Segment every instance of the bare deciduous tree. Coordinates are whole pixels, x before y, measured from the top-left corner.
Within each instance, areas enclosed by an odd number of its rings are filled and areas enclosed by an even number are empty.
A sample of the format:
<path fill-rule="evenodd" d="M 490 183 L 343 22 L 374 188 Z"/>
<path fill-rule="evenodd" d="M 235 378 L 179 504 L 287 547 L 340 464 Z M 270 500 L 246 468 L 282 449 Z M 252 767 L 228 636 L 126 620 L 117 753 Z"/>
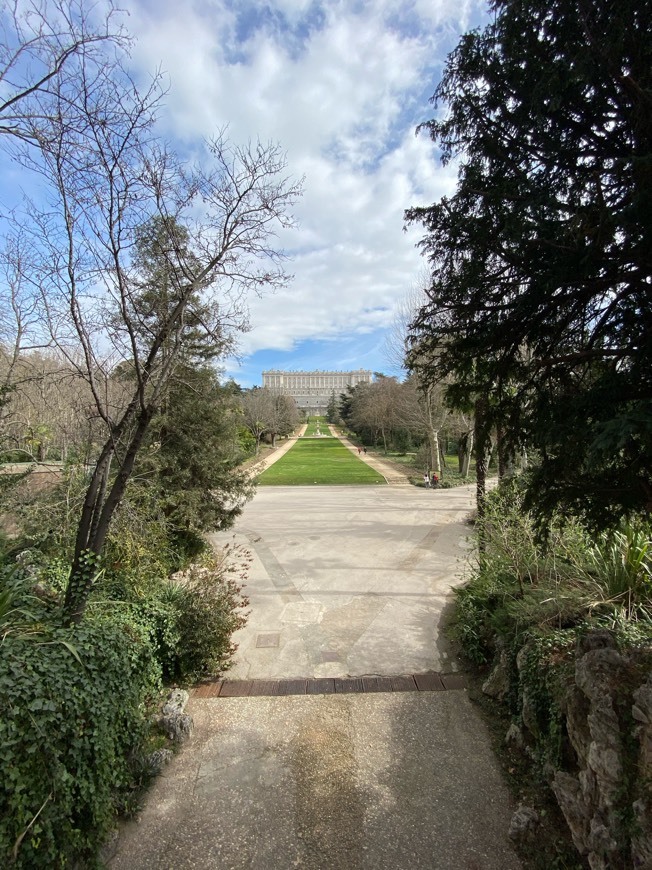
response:
<path fill-rule="evenodd" d="M 198 166 L 183 165 L 152 134 L 161 88 L 156 77 L 145 92 L 139 92 L 117 57 L 97 56 L 95 40 L 83 41 L 57 65 L 50 64 L 53 74 L 12 103 L 19 116 L 8 130 L 21 145 L 13 154 L 43 182 L 39 196 L 12 215 L 16 236 L 20 230 L 28 250 L 19 277 L 29 287 L 53 345 L 87 384 L 105 435 L 87 490 L 79 525 L 64 609 L 68 621 L 82 618 L 111 519 L 123 496 L 141 444 L 189 336 L 189 325 L 217 347 L 216 357 L 232 348 L 236 333 L 247 328 L 246 295 L 284 284 L 288 279 L 274 234 L 294 223 L 289 212 L 301 188 L 285 176 L 285 158 L 278 145 L 256 142 L 236 147 L 220 134 L 207 144 Z M 152 275 L 137 252 L 142 227 L 156 226 L 157 259 L 165 265 L 166 285 L 157 298 L 151 291 Z M 116 407 L 106 387 L 118 365 L 128 396 Z M 149 302 L 142 289 L 150 281 Z"/>
<path fill-rule="evenodd" d="M 428 444 L 429 461 L 428 467 L 442 478 L 440 432 L 450 419 L 451 412 L 444 402 L 444 384 L 422 384 L 416 374 L 412 374 L 401 386 L 399 397 L 399 415 L 406 429 L 426 439 Z"/>
<path fill-rule="evenodd" d="M 277 435 L 286 435 L 293 431 L 297 426 L 299 419 L 296 403 L 291 396 L 276 392 L 266 387 L 261 388 L 254 388 L 244 393 L 241 399 L 244 424 L 256 441 L 256 455 L 259 451 L 261 438 L 265 435 L 270 435 L 274 447 Z"/>
<path fill-rule="evenodd" d="M 268 433 L 271 438 L 273 447 L 276 447 L 276 437 L 288 435 L 297 427 L 299 420 L 299 414 L 296 402 L 292 396 L 282 393 L 277 392 L 273 397 L 272 410 L 272 414 L 269 421 Z"/>
<path fill-rule="evenodd" d="M 410 335 L 411 325 L 427 297 L 425 289 L 429 284 L 431 277 L 425 268 L 396 308 L 393 324 L 387 340 L 385 349 L 387 357 L 392 364 L 403 369 L 409 369 L 411 373 L 411 388 L 404 397 L 404 413 L 407 425 L 425 435 L 428 441 L 430 458 L 429 467 L 442 477 L 441 451 L 439 435 L 443 427 L 449 420 L 451 413 L 444 400 L 446 383 L 425 378 L 423 374 L 420 357 L 411 342 Z"/>
<path fill-rule="evenodd" d="M 253 388 L 242 395 L 241 402 L 244 424 L 255 440 L 255 446 L 256 456 L 259 452 L 261 439 L 268 427 L 268 421 L 272 411 L 273 399 L 272 392 L 265 388 Z"/>
<path fill-rule="evenodd" d="M 84 111 L 80 95 L 86 92 L 93 101 L 92 81 L 87 76 L 93 67 L 98 71 L 104 66 L 112 67 L 109 55 L 110 47 L 125 48 L 128 41 L 119 20 L 121 14 L 111 0 L 105 3 L 88 3 L 83 0 L 30 0 L 23 2 L 12 1 L 1 4 L 0 13 L 0 82 L 2 86 L 0 102 L 0 136 L 41 148 L 46 146 L 55 129 L 52 125 L 52 113 L 57 104 L 57 94 L 63 91 L 68 95 L 67 121 Z M 87 75 L 80 79 L 79 72 L 84 71 Z"/>
<path fill-rule="evenodd" d="M 351 408 L 352 421 L 356 429 L 367 428 L 375 435 L 380 434 L 386 454 L 388 446 L 388 437 L 391 431 L 402 425 L 400 410 L 401 385 L 395 377 L 377 376 L 375 382 L 368 384 L 359 384 L 352 395 Z"/>

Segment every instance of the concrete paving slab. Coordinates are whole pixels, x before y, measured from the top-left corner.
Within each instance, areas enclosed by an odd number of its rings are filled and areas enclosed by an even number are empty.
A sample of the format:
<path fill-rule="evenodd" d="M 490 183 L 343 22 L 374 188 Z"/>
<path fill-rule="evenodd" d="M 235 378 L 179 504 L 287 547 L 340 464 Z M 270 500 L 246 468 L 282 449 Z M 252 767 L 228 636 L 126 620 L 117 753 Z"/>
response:
<path fill-rule="evenodd" d="M 190 708 L 196 724 L 195 735 L 159 779 L 142 814 L 123 831 L 108 866 L 114 870 L 227 870 L 281 870 L 298 867 L 315 870 L 517 870 L 520 866 L 506 835 L 510 817 L 509 802 L 480 720 L 463 691 L 446 692 L 244 698 L 193 700 Z"/>
<path fill-rule="evenodd" d="M 453 585 L 459 584 L 468 554 L 469 529 L 463 522 L 473 504 L 474 487 L 434 491 L 412 487 L 324 487 L 263 487 L 244 511 L 233 531 L 211 537 L 217 547 L 234 538 L 254 555 L 246 591 L 252 606 L 248 625 L 234 636 L 239 648 L 229 678 L 340 677 L 457 669 L 442 628 Z M 280 640 L 275 649 L 261 648 L 256 639 L 261 632 L 278 632 Z M 337 658 L 324 659 L 327 653 L 337 653 Z"/>

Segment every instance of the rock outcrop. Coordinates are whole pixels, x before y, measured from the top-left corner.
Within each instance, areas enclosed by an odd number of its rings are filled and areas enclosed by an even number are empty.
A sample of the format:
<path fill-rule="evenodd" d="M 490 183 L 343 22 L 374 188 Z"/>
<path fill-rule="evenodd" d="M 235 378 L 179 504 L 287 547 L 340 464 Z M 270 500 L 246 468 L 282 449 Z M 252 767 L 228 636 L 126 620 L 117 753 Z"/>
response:
<path fill-rule="evenodd" d="M 169 739 L 176 743 L 181 743 L 189 737 L 193 729 L 193 722 L 192 717 L 184 712 L 189 696 L 188 692 L 182 689 L 173 689 L 170 694 L 167 701 L 162 710 L 159 720 L 159 725 Z"/>
<path fill-rule="evenodd" d="M 649 650 L 630 650 L 626 654 L 618 651 L 612 636 L 607 630 L 588 633 L 578 644 L 574 667 L 574 679 L 560 700 L 561 721 L 565 744 L 563 768 L 546 770 L 550 784 L 567 823 L 578 852 L 586 857 L 592 870 L 614 870 L 619 867 L 652 870 L 652 679 Z M 528 752 L 543 739 L 530 694 L 521 674 L 521 734 Z M 514 835 L 520 836 L 532 828 L 533 823 L 523 816 L 514 822 Z M 519 672 L 523 671 L 528 649 L 522 648 L 517 657 Z M 508 743 L 517 746 L 519 742 L 514 725 L 507 736 Z"/>

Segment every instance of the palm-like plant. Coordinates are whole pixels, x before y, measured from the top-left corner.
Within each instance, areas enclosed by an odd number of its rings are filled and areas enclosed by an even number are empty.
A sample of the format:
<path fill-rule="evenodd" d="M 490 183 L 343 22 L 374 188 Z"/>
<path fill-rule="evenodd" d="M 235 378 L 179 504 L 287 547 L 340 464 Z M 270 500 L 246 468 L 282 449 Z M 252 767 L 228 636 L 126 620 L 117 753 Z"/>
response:
<path fill-rule="evenodd" d="M 603 532 L 595 543 L 587 548 L 582 580 L 596 590 L 596 600 L 591 609 L 603 609 L 605 604 L 611 606 L 629 619 L 652 618 L 652 544 L 649 529 L 627 524 L 620 530 L 609 533 Z"/>

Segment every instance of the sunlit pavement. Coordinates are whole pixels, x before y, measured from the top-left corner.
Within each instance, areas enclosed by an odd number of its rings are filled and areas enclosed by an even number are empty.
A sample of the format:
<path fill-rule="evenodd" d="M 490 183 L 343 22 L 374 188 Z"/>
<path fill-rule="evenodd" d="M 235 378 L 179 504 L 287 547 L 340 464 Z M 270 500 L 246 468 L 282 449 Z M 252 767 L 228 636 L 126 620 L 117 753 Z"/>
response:
<path fill-rule="evenodd" d="M 373 693 L 294 695 L 282 697 L 201 697 L 202 689 L 193 696 L 188 708 L 195 720 L 195 734 L 156 782 L 138 819 L 126 826 L 107 852 L 108 865 L 115 870 L 162 868 L 281 870 L 294 867 L 329 870 L 515 870 L 520 866 L 506 834 L 513 808 L 491 751 L 486 730 L 463 688 L 443 691 L 401 691 L 402 680 L 377 679 L 386 689 Z M 432 491 L 410 487 L 267 487 L 260 490 L 230 535 L 216 536 L 219 545 L 230 538 L 250 549 L 253 559 L 247 590 L 251 599 L 250 624 L 237 636 L 240 646 L 226 686 L 252 685 L 252 680 L 296 680 L 306 686 L 314 676 L 330 685 L 343 685 L 346 675 L 455 672 L 458 668 L 442 632 L 442 617 L 468 556 L 468 528 L 462 521 L 472 507 L 472 487 Z"/>
<path fill-rule="evenodd" d="M 427 670 L 452 671 L 457 667 L 442 629 L 452 585 L 459 583 L 469 555 L 469 527 L 463 523 L 473 506 L 473 487 L 433 491 L 414 487 L 265 487 L 260 489 L 231 532 L 212 537 L 216 546 L 230 541 L 246 549 L 254 557 L 245 591 L 252 602 L 248 625 L 234 637 L 239 647 L 229 679 L 414 673 Z"/>

